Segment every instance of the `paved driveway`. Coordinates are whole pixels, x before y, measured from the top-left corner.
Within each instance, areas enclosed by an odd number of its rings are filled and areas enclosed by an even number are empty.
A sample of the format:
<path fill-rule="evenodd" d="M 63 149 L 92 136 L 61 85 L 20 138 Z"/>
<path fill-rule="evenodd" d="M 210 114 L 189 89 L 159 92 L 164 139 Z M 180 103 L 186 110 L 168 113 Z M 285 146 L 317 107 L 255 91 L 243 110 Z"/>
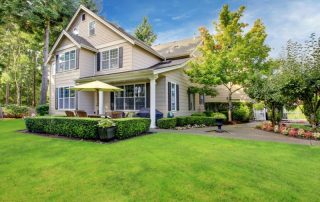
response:
<path fill-rule="evenodd" d="M 265 141 L 280 142 L 292 144 L 316 145 L 320 145 L 320 141 L 308 140 L 300 139 L 286 136 L 270 132 L 259 130 L 254 128 L 258 123 L 254 123 L 243 124 L 231 125 L 223 126 L 223 128 L 226 132 L 222 133 L 218 133 L 213 130 L 217 128 L 215 127 L 198 128 L 183 130 L 173 130 L 157 129 L 153 129 L 154 132 L 170 132 L 184 134 L 192 134 L 205 135 L 221 137 L 239 139 L 244 139 L 261 141 Z"/>

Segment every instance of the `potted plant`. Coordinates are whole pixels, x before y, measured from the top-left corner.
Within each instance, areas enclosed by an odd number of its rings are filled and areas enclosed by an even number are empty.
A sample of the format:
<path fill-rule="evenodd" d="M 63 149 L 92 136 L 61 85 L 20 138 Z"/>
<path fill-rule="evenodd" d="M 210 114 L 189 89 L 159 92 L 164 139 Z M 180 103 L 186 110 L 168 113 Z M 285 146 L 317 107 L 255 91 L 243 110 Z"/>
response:
<path fill-rule="evenodd" d="M 111 119 L 101 119 L 103 120 L 99 121 L 98 125 L 99 139 L 102 140 L 110 140 L 114 138 L 116 129 L 115 124 Z"/>
<path fill-rule="evenodd" d="M 212 116 L 216 121 L 216 123 L 218 127 L 217 132 L 223 132 L 222 129 L 223 122 L 225 121 L 227 117 L 223 114 L 221 113 L 213 113 Z"/>

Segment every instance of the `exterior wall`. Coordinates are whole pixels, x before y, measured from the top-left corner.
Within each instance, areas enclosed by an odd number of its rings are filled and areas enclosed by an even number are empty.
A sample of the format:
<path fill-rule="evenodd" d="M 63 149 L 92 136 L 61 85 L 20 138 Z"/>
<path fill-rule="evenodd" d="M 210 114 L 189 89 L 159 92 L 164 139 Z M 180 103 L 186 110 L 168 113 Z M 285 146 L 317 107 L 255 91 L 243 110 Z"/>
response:
<path fill-rule="evenodd" d="M 152 55 L 146 51 L 136 46 L 133 49 L 133 60 L 132 69 L 136 70 L 139 69 L 147 68 L 152 66 L 160 62 L 160 59 L 155 56 Z"/>
<path fill-rule="evenodd" d="M 165 87 L 165 93 L 163 97 L 161 102 L 165 101 L 166 105 L 165 103 L 166 108 L 162 112 L 166 115 L 168 112 L 168 105 L 167 107 L 168 99 L 168 82 L 172 82 L 178 84 L 179 86 L 179 96 L 180 104 L 179 102 L 180 107 L 179 111 L 173 112 L 175 116 L 186 116 L 191 115 L 191 114 L 196 112 L 200 112 L 204 110 L 204 106 L 199 104 L 199 96 L 197 93 L 195 96 L 195 110 L 189 110 L 188 97 L 188 92 L 187 94 L 188 89 L 191 85 L 190 86 L 191 83 L 188 77 L 184 74 L 183 69 L 179 69 L 163 74 L 166 76 Z"/>
<path fill-rule="evenodd" d="M 89 41 L 92 45 L 96 47 L 97 46 L 108 43 L 123 39 L 123 38 L 96 19 L 92 16 L 87 13 L 86 14 L 85 20 L 83 22 L 81 19 L 82 12 L 80 12 L 73 23 L 67 31 L 72 32 L 75 27 L 78 27 L 79 35 Z M 89 22 L 92 22 L 90 21 L 95 21 L 95 35 L 91 36 L 89 36 Z"/>
<path fill-rule="evenodd" d="M 85 77 L 94 76 L 95 72 L 95 63 L 96 58 L 95 53 L 92 52 L 85 49 L 80 49 L 79 57 L 79 61 L 80 77 Z"/>
<path fill-rule="evenodd" d="M 163 113 L 164 117 L 168 116 L 167 115 L 168 106 L 167 105 L 167 98 L 166 100 L 167 94 L 167 86 L 166 77 L 164 76 L 160 77 L 156 80 L 156 109 Z"/>
<path fill-rule="evenodd" d="M 216 87 L 217 92 L 218 90 L 218 95 L 214 97 L 210 96 L 206 96 L 205 98 L 205 101 L 206 103 L 211 102 L 228 102 L 227 99 L 228 95 L 228 91 L 226 87 L 222 85 L 220 85 Z M 233 94 L 232 99 L 236 99 L 242 102 L 246 102 L 250 101 L 250 99 L 244 91 L 243 89 L 240 89 Z M 234 89 L 236 89 L 240 87 L 241 86 L 235 86 Z"/>
<path fill-rule="evenodd" d="M 126 42 L 122 43 L 117 45 L 109 46 L 99 49 L 99 51 L 104 51 L 110 49 L 116 48 L 123 47 L 123 66 L 124 67 L 115 69 L 107 70 L 102 70 L 102 68 L 99 72 L 95 72 L 95 75 L 101 75 L 115 73 L 132 70 L 132 58 L 133 54 L 132 53 L 133 47 L 130 43 Z M 94 68 L 96 69 L 95 65 Z"/>

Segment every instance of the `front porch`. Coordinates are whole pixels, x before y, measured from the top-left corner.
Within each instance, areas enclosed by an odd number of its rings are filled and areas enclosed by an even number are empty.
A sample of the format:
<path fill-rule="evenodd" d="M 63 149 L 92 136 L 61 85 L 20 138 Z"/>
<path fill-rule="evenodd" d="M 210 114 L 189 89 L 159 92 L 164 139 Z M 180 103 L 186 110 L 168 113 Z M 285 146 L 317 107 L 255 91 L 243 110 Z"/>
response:
<path fill-rule="evenodd" d="M 152 71 L 146 71 L 134 71 L 86 78 L 78 79 L 77 84 L 98 80 L 123 89 L 121 92 L 107 92 L 99 91 L 99 93 L 91 92 L 78 92 L 78 109 L 86 111 L 90 113 L 102 115 L 109 115 L 111 112 L 120 111 L 130 115 L 129 116 L 136 114 L 141 109 L 147 108 L 150 109 L 151 128 L 156 128 L 156 109 L 161 110 L 157 107 L 157 103 L 163 99 L 157 99 L 156 93 L 158 88 L 165 88 L 165 86 L 157 85 L 157 80 L 161 80 L 158 75 L 154 75 Z"/>

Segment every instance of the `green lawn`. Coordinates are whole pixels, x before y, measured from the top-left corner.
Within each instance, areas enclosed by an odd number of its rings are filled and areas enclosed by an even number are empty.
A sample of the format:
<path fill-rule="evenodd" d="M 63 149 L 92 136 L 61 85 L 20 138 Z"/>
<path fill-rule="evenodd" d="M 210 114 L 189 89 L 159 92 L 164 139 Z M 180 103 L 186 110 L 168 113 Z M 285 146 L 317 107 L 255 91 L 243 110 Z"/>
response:
<path fill-rule="evenodd" d="M 320 175 L 320 147 L 225 139 L 191 135 L 159 134 L 140 137 L 112 144 L 101 144 L 90 142 L 50 138 L 16 132 L 16 130 L 25 128 L 22 120 L 6 120 L 0 122 L 0 201 L 166 201 L 170 200 L 191 201 L 290 201 L 319 201 Z"/>

